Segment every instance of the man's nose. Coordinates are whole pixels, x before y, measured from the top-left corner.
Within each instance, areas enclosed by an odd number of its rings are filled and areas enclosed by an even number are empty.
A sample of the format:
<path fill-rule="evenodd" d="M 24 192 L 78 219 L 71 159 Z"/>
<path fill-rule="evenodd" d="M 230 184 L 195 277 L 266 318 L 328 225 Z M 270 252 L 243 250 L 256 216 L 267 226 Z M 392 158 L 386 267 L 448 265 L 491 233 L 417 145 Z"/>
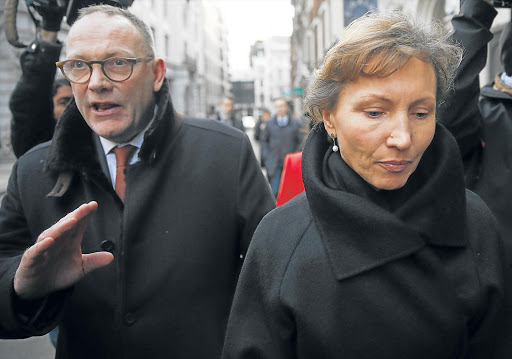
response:
<path fill-rule="evenodd" d="M 111 83 L 110 81 L 103 72 L 100 64 L 92 64 L 91 67 L 91 76 L 89 80 L 88 86 L 91 90 L 95 91 L 100 90 L 111 87 Z"/>

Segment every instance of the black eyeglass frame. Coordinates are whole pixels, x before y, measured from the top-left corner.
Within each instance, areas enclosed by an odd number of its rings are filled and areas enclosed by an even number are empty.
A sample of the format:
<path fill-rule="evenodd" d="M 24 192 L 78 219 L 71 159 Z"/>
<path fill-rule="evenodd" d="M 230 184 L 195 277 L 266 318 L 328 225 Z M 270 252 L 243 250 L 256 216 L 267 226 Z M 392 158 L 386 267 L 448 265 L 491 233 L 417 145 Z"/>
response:
<path fill-rule="evenodd" d="M 119 57 L 113 57 L 103 60 L 96 60 L 88 61 L 80 59 L 70 59 L 58 62 L 56 62 L 56 66 L 60 69 L 64 77 L 69 81 L 73 83 L 80 84 L 87 83 L 90 79 L 92 75 L 93 68 L 92 67 L 93 64 L 100 64 L 102 72 L 108 79 L 114 82 L 122 82 L 128 80 L 132 76 L 133 72 L 134 65 L 141 62 L 147 62 L 153 60 L 155 56 L 148 56 L 144 57 L 133 58 Z M 129 75 L 125 79 L 121 80 L 115 80 L 109 77 L 105 71 L 104 67 L 107 62 L 118 59 L 126 61 L 131 64 L 131 69 Z M 87 79 L 79 82 L 71 80 L 66 74 L 64 67 L 65 64 L 72 61 L 79 61 L 87 64 L 90 70 L 89 75 Z"/>

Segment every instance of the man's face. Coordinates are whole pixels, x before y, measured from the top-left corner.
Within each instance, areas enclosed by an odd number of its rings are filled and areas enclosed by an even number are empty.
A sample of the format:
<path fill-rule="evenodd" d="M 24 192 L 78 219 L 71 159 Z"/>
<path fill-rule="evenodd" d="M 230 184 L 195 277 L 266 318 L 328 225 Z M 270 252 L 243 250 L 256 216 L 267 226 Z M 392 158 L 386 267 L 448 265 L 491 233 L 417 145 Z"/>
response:
<path fill-rule="evenodd" d="M 154 110 L 154 95 L 162 86 L 165 69 L 162 59 L 157 59 L 147 62 L 141 62 L 134 65 L 132 75 L 128 80 L 121 82 L 115 82 L 108 79 L 101 70 L 101 65 L 97 64 L 92 65 L 93 69 L 90 80 L 83 84 L 72 84 L 73 92 L 78 109 L 91 129 L 99 135 L 117 143 L 124 143 L 128 142 L 144 129 L 152 118 Z M 88 15 L 76 22 L 70 30 L 67 41 L 67 59 L 102 60 L 113 57 L 123 57 L 132 58 L 149 56 L 145 50 L 143 37 L 136 27 L 127 19 L 118 15 L 110 16 L 97 12 Z"/>
<path fill-rule="evenodd" d="M 225 112 L 223 113 L 229 114 L 232 112 L 233 106 L 233 101 L 230 99 L 226 98 L 226 100 L 225 98 L 221 104 L 222 110 Z"/>
<path fill-rule="evenodd" d="M 65 85 L 59 87 L 56 93 L 53 98 L 53 108 L 54 118 L 57 119 L 60 117 L 67 105 L 73 96 L 71 86 Z"/>
<path fill-rule="evenodd" d="M 276 113 L 279 117 L 283 117 L 286 116 L 288 110 L 288 106 L 286 102 L 283 100 L 279 99 L 274 102 Z"/>

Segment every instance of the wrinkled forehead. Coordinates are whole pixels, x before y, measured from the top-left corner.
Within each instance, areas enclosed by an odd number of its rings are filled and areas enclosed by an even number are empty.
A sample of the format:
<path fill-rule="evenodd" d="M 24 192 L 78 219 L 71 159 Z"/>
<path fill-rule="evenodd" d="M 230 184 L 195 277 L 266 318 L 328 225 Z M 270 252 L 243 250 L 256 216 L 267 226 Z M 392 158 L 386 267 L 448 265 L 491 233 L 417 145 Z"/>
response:
<path fill-rule="evenodd" d="M 97 12 L 86 15 L 74 23 L 68 34 L 66 50 L 68 57 L 76 52 L 84 53 L 96 46 L 94 45 L 102 46 L 104 50 L 109 49 L 113 51 L 118 48 L 129 49 L 136 51 L 139 47 L 143 49 L 143 42 L 142 35 L 131 21 L 124 17 L 119 15 L 109 15 Z"/>

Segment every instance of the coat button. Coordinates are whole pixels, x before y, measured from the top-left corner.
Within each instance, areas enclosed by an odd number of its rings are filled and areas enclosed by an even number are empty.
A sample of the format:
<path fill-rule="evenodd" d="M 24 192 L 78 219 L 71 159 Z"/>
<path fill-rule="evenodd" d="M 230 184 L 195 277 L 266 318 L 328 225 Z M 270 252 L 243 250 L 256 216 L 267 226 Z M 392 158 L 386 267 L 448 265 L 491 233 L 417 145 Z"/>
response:
<path fill-rule="evenodd" d="M 115 246 L 114 242 L 113 242 L 109 240 L 104 240 L 101 244 L 101 249 L 105 251 L 112 252 L 114 251 Z"/>
<path fill-rule="evenodd" d="M 134 324 L 136 320 L 133 314 L 132 313 L 128 313 L 126 314 L 125 315 L 125 323 L 128 325 L 132 325 Z"/>

